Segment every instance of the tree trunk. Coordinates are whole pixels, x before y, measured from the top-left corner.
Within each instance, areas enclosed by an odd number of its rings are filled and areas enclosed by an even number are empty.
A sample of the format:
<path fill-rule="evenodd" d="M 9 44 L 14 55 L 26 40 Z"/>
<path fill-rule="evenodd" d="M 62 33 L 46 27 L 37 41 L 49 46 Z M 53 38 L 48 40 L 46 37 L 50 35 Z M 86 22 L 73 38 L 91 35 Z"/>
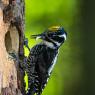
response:
<path fill-rule="evenodd" d="M 17 72 L 19 68 L 18 65 L 18 60 L 17 58 L 19 58 L 19 54 L 23 56 L 24 54 L 23 45 L 23 41 L 24 33 L 23 35 L 24 28 L 23 30 L 24 24 L 24 18 L 23 20 L 24 14 L 24 1 L 22 0 L 0 0 L 0 95 L 21 95 L 21 91 L 19 90 L 21 90 L 20 86 L 21 84 L 19 76 L 18 78 L 20 71 L 18 74 Z M 15 57 L 12 57 L 16 55 L 16 59 Z M 13 56 L 11 55 L 13 54 Z"/>

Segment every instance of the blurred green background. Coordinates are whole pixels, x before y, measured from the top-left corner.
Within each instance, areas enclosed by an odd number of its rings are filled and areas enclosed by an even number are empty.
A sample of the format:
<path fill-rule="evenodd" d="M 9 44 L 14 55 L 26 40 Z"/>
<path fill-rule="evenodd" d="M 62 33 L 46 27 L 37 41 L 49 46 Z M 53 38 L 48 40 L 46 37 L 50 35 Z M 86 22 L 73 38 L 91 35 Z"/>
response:
<path fill-rule="evenodd" d="M 95 0 L 26 0 L 26 23 L 25 34 L 26 36 L 29 40 L 29 46 L 32 47 L 39 42 L 32 39 L 30 39 L 30 35 L 33 34 L 37 34 L 42 32 L 49 27 L 55 25 L 59 25 L 64 26 L 64 27 L 68 34 L 67 40 L 64 44 L 60 49 L 58 60 L 56 64 L 50 79 L 43 93 L 43 95 L 95 95 Z M 28 51 L 26 48 L 25 51 L 26 55 L 28 55 Z"/>

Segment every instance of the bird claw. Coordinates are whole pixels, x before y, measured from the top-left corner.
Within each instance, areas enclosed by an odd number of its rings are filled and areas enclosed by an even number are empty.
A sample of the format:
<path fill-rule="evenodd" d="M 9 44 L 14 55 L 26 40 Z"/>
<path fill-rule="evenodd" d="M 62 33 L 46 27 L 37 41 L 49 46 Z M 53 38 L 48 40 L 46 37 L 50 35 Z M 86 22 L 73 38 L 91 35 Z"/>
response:
<path fill-rule="evenodd" d="M 28 45 L 28 38 L 24 38 L 24 44 L 28 49 L 30 52 L 30 49 Z"/>

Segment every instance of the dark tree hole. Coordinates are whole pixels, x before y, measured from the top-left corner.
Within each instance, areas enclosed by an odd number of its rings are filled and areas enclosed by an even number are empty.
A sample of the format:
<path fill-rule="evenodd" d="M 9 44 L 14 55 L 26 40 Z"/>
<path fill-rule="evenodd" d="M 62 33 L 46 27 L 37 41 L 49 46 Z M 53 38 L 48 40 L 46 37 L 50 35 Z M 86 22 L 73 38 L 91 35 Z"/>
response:
<path fill-rule="evenodd" d="M 5 45 L 7 52 L 10 52 L 12 49 L 12 41 L 10 35 L 10 31 L 8 31 L 5 36 Z"/>

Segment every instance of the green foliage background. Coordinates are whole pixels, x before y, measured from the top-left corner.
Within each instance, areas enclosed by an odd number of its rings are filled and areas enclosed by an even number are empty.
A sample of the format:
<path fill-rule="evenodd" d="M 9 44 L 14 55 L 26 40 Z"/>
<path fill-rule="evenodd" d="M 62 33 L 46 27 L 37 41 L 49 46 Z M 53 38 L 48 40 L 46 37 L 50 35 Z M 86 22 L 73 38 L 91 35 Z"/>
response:
<path fill-rule="evenodd" d="M 42 32 L 49 27 L 55 25 L 60 25 L 64 27 L 68 34 L 67 40 L 64 44 L 60 49 L 58 60 L 47 86 L 46 87 L 43 93 L 43 95 L 95 95 L 91 93 L 95 93 L 94 89 L 93 89 L 95 85 L 95 75 L 94 73 L 95 71 L 93 67 L 95 67 L 95 65 L 92 63 L 95 63 L 94 58 L 95 52 L 94 54 L 95 48 L 94 50 L 95 46 L 93 42 L 95 33 L 95 27 L 94 29 L 95 23 L 95 15 L 94 8 L 95 10 L 94 3 L 95 4 L 94 0 L 90 0 L 93 2 L 91 2 L 84 0 L 26 0 L 26 23 L 25 34 L 28 39 L 29 39 L 29 46 L 32 47 L 36 44 L 40 42 L 33 39 L 30 39 L 30 35 L 35 34 L 41 33 Z M 25 51 L 26 55 L 28 55 L 28 51 L 25 47 Z"/>

